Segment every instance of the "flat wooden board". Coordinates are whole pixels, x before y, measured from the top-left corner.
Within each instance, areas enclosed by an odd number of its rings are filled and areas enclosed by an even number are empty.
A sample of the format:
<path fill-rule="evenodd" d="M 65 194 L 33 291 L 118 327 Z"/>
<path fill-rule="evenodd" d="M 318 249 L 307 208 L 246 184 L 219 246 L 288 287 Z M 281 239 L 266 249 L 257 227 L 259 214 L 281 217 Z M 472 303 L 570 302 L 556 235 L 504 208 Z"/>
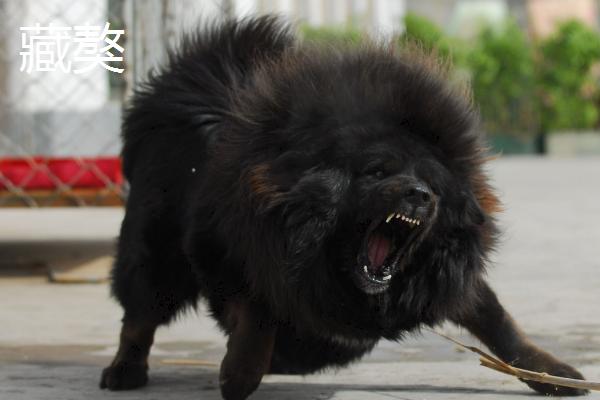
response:
<path fill-rule="evenodd" d="M 50 281 L 56 283 L 74 284 L 83 283 L 103 283 L 109 281 L 111 267 L 113 262 L 113 256 L 105 256 L 84 260 L 77 260 L 57 262 L 51 262 L 48 266 L 48 273 Z"/>

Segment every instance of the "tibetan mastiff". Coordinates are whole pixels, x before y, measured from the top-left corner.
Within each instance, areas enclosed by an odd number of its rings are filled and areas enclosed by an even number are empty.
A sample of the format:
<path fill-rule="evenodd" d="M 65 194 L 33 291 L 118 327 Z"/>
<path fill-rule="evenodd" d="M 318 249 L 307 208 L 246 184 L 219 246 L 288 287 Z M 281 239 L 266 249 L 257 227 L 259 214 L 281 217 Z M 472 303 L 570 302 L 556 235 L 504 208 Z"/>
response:
<path fill-rule="evenodd" d="M 321 46 L 296 40 L 290 28 L 275 16 L 224 22 L 186 38 L 161 71 L 153 75 L 135 93 L 123 121 L 123 166 L 130 188 L 113 272 L 112 291 L 124 309 L 120 346 L 113 362 L 102 372 L 100 387 L 116 391 L 146 385 L 149 353 L 156 328 L 204 299 L 229 340 L 220 371 L 221 393 L 226 400 L 245 399 L 268 373 L 307 374 L 329 367 L 344 366 L 368 354 L 381 339 L 400 340 L 405 333 L 448 320 L 466 328 L 503 360 L 519 367 L 579 379 L 582 374 L 527 341 L 484 279 L 486 259 L 497 238 L 494 217 L 500 206 L 482 168 L 486 157 L 474 108 L 467 91 L 452 83 L 432 57 L 384 44 Z M 536 391 L 551 395 L 576 395 L 582 391 L 526 381 Z"/>

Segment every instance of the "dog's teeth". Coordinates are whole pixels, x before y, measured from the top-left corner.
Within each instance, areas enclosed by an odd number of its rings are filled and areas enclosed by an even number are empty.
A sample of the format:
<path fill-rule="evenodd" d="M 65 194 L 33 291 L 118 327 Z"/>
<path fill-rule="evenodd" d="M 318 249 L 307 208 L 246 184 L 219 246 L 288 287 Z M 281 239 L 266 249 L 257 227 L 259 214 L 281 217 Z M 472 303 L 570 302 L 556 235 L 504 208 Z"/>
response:
<path fill-rule="evenodd" d="M 391 275 L 387 275 L 382 278 L 383 280 L 387 280 L 391 279 L 392 276 Z"/>
<path fill-rule="evenodd" d="M 402 217 L 401 216 L 400 214 L 396 214 L 396 218 L 398 219 Z"/>
<path fill-rule="evenodd" d="M 393 212 L 392 214 L 390 214 L 387 218 L 385 222 L 388 223 L 389 223 L 389 222 L 394 216 Z"/>
<path fill-rule="evenodd" d="M 418 225 L 420 225 L 420 220 L 417 220 L 416 223 Z"/>
<path fill-rule="evenodd" d="M 401 218 L 404 222 L 406 219 L 407 218 L 403 215 L 402 214 Z"/>
<path fill-rule="evenodd" d="M 368 268 L 365 264 L 364 268 L 364 272 L 367 273 L 368 273 Z"/>

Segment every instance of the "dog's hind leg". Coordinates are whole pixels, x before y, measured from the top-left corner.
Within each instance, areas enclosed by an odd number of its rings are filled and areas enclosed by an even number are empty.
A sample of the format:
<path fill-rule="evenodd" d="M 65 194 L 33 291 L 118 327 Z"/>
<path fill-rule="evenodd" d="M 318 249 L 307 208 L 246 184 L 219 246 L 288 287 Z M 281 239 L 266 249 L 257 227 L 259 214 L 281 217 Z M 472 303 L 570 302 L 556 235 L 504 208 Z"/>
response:
<path fill-rule="evenodd" d="M 124 309 L 123 325 L 121 331 L 119 348 L 113 362 L 102 372 L 100 387 L 112 390 L 126 390 L 144 386 L 147 382 L 148 356 L 153 342 L 155 330 L 159 325 L 168 323 L 187 306 L 195 306 L 199 293 L 197 281 L 186 259 L 178 248 L 176 239 L 169 239 L 177 236 L 164 235 L 158 240 L 144 236 L 144 240 L 127 229 L 129 222 L 126 217 L 119 242 L 119 249 L 113 272 L 112 292 Z"/>
<path fill-rule="evenodd" d="M 147 360 L 153 340 L 157 325 L 124 319 L 120 337 L 120 341 L 119 348 L 115 357 L 111 364 L 103 370 L 100 383 L 100 388 L 107 388 L 111 390 L 124 390 L 137 388 L 145 385 L 148 379 L 147 372 L 148 367 Z"/>
<path fill-rule="evenodd" d="M 582 375 L 570 365 L 560 361 L 548 353 L 542 350 L 530 342 L 520 330 L 512 318 L 501 305 L 492 289 L 486 283 L 481 282 L 478 295 L 478 303 L 471 311 L 465 312 L 461 315 L 453 318 L 454 322 L 465 327 L 486 345 L 490 350 L 504 361 L 517 367 L 530 370 L 568 378 L 583 379 Z M 540 393 L 550 396 L 569 396 L 586 394 L 584 390 L 562 387 L 531 381 L 523 381 L 530 387 Z"/>

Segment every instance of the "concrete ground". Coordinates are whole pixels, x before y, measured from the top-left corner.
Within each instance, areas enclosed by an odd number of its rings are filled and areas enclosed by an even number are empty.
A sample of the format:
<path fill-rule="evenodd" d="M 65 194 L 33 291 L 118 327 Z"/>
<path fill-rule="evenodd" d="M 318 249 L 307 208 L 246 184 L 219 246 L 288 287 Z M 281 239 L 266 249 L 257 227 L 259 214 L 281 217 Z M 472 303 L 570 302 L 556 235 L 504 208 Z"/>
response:
<path fill-rule="evenodd" d="M 189 315 L 170 327 L 159 330 L 151 358 L 150 384 L 142 390 L 116 393 L 99 390 L 97 386 L 101 369 L 115 352 L 121 311 L 108 296 L 106 284 L 83 284 L 63 285 L 49 284 L 43 276 L 33 274 L 36 270 L 11 266 L 10 259 L 27 259 L 45 252 L 70 251 L 77 247 L 69 236 L 64 234 L 54 250 L 23 242 L 27 237 L 19 227 L 7 227 L 7 219 L 0 214 L 0 241 L 0 260 L 4 266 L 0 273 L 0 400 L 81 399 L 93 400 L 106 399 L 219 399 L 217 366 L 224 352 L 224 340 L 204 311 Z M 600 159 L 554 160 L 526 158 L 507 158 L 491 163 L 490 172 L 507 209 L 499 220 L 505 232 L 489 277 L 501 300 L 535 342 L 576 366 L 592 381 L 600 380 Z M 478 356 L 460 351 L 452 344 L 429 333 L 398 343 L 382 342 L 368 358 L 350 368 L 306 377 L 268 375 L 251 399 L 341 399 L 461 399 L 469 395 L 479 399 L 515 399 L 540 398 L 515 379 L 478 366 Z M 66 214 L 55 229 L 95 231 L 93 224 L 71 225 Z M 478 346 L 477 341 L 449 324 L 441 330 Z M 206 362 L 202 367 L 166 364 L 167 359 L 192 359 Z M 9 228 L 19 231 L 20 244 L 10 242 Z M 101 221 L 118 221 L 119 211 L 113 211 L 112 217 Z M 11 223 L 19 225 L 24 219 L 13 219 Z"/>

